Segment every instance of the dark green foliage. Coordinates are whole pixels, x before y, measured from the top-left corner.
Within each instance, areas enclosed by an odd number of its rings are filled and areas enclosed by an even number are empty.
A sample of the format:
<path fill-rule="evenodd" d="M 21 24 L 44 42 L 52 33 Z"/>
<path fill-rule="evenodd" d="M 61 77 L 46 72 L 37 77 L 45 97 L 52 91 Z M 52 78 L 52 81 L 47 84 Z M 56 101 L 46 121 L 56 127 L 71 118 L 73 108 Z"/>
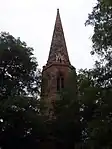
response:
<path fill-rule="evenodd" d="M 39 115 L 42 114 L 39 112 L 40 106 L 39 100 L 37 100 L 38 94 L 39 96 L 40 84 L 40 73 L 38 68 L 37 70 L 37 62 L 34 56 L 33 55 L 33 49 L 27 46 L 25 42 L 21 42 L 19 38 L 15 39 L 13 36 L 8 33 L 1 32 L 0 37 L 0 145 L 3 149 L 7 149 L 7 148 L 11 149 L 16 148 L 18 149 L 23 148 L 37 148 L 38 142 L 39 141 L 46 136 L 45 126 L 43 122 L 43 117 Z"/>
<path fill-rule="evenodd" d="M 99 149 L 106 148 L 104 149 L 110 148 L 112 147 L 111 144 L 112 140 L 111 138 L 112 134 L 111 127 L 112 123 L 111 121 L 112 117 L 111 112 L 112 114 L 112 104 L 111 100 L 112 96 L 112 89 L 110 88 L 105 88 L 99 85 L 97 81 L 97 77 L 95 78 L 97 71 L 96 73 L 94 68 L 94 73 L 93 70 L 86 71 L 88 70 L 81 70 L 78 76 L 78 82 L 79 92 L 78 96 L 80 103 L 80 116 L 82 117 L 81 120 L 82 126 L 81 124 L 82 130 L 82 141 L 83 147 L 94 149 L 98 148 Z"/>
<path fill-rule="evenodd" d="M 93 49 L 92 54 L 96 53 L 101 58 L 100 60 L 102 59 L 106 61 L 111 60 L 108 58 L 112 58 L 110 57 L 111 55 L 111 51 L 112 43 L 111 38 L 112 40 L 112 7 L 110 6 L 105 5 L 102 1 L 101 3 L 100 0 L 98 0 L 97 4 L 93 9 L 92 13 L 90 14 L 89 15 L 87 22 L 86 20 L 86 25 L 89 25 L 90 24 L 94 26 L 94 33 L 92 37 L 93 47 Z"/>
<path fill-rule="evenodd" d="M 112 1 L 110 0 L 103 0 L 104 4 L 109 5 L 107 6 L 112 6 Z"/>
<path fill-rule="evenodd" d="M 92 13 L 90 14 L 86 23 L 88 26 L 88 24 L 92 24 L 94 28 L 94 33 L 92 38 L 93 44 L 93 49 L 91 53 L 93 54 L 97 54 L 99 59 L 96 63 L 95 67 L 92 71 L 92 75 L 91 75 L 94 82 L 95 88 L 96 86 L 96 91 L 92 93 L 90 90 L 91 97 L 90 100 L 91 102 L 93 97 L 95 101 L 95 103 L 94 101 L 96 107 L 95 108 L 91 118 L 86 122 L 87 126 L 86 131 L 87 129 L 87 140 L 86 140 L 88 148 L 96 149 L 105 148 L 103 149 L 108 149 L 112 148 L 112 128 L 111 130 L 112 123 L 111 118 L 112 120 L 112 114 L 111 116 L 112 110 L 112 101 L 111 103 L 112 95 L 112 45 L 112 40 L 111 42 L 112 36 L 112 8 L 111 4 L 107 3 L 110 1 L 102 1 L 98 0 L 96 5 L 93 9 Z"/>
<path fill-rule="evenodd" d="M 9 33 L 5 33 L 3 31 L 0 35 L 0 97 L 4 96 L 6 97 L 11 95 L 11 96 L 15 95 L 19 95 L 34 94 L 36 90 L 38 92 L 37 86 L 38 87 L 39 85 L 39 72 L 37 69 L 37 63 L 35 58 L 33 55 L 33 49 L 27 46 L 25 42 L 21 42 L 19 38 L 17 39 L 16 39 L 11 35 Z"/>
<path fill-rule="evenodd" d="M 112 110 L 112 100 L 111 102 L 112 96 L 112 90 L 104 90 L 104 88 L 101 92 L 100 98 L 101 98 L 97 103 L 97 108 L 94 113 L 93 118 L 88 124 L 90 130 L 89 135 L 90 136 L 89 140 L 89 144 L 93 146 L 94 146 L 94 148 L 108 148 L 110 147 L 111 149 L 112 145 L 111 143 L 112 141 L 112 131 L 111 127 L 112 123 L 112 114 L 111 116 Z"/>
<path fill-rule="evenodd" d="M 10 97 L 7 99 L 2 100 L 2 102 L 0 102 L 0 116 L 1 120 L 0 125 L 0 146 L 2 146 L 4 148 L 19 148 L 17 149 L 24 148 L 31 148 L 33 145 L 33 148 L 37 148 L 38 142 L 45 137 L 45 126 L 42 120 L 42 117 L 39 116 L 39 112 L 38 111 L 39 107 L 39 103 L 35 98 L 21 97 L 17 96 L 19 97 Z"/>

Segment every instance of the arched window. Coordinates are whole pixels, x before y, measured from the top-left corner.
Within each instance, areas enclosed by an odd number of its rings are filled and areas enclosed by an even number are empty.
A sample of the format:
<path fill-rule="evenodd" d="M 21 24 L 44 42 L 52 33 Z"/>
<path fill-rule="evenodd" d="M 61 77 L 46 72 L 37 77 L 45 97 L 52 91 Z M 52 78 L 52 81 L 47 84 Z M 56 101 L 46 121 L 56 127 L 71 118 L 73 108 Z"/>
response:
<path fill-rule="evenodd" d="M 57 79 L 57 91 L 59 91 L 64 88 L 64 76 L 62 74 L 58 74 Z"/>

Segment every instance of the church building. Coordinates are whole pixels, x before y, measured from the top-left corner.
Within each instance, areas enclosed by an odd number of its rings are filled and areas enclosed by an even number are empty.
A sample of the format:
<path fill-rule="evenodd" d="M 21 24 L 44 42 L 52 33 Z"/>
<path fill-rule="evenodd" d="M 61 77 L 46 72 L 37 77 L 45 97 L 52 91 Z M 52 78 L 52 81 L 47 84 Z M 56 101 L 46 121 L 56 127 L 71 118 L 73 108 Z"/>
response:
<path fill-rule="evenodd" d="M 65 39 L 62 25 L 60 16 L 59 9 L 57 9 L 57 14 L 54 29 L 51 45 L 47 62 L 45 66 L 43 66 L 42 77 L 42 87 L 41 91 L 42 97 L 45 101 L 49 112 L 52 111 L 53 107 L 53 104 L 57 98 L 58 92 L 65 87 L 69 73 L 70 72 L 72 71 L 73 67 L 70 62 L 67 49 L 66 43 Z"/>

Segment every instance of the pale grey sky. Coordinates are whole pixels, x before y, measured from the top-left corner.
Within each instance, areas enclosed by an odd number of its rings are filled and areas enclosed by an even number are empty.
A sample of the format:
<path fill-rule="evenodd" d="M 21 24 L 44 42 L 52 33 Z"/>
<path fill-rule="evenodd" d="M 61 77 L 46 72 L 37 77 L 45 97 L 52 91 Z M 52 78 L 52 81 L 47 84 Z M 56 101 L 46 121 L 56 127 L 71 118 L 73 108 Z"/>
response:
<path fill-rule="evenodd" d="M 71 63 L 74 66 L 78 69 L 83 68 L 91 68 L 93 64 L 93 59 L 91 55 L 90 54 L 92 44 L 90 38 L 91 37 L 93 32 L 91 27 L 85 27 L 84 24 L 87 18 L 88 14 L 92 11 L 92 7 L 94 6 L 95 2 L 95 0 L 0 0 L 0 32 L 3 31 L 9 32 L 11 34 L 15 37 L 19 37 L 29 45 L 27 46 L 32 46 L 35 50 L 34 52 L 38 62 L 41 69 L 43 65 L 45 65 L 47 60 L 51 42 L 54 26 L 55 20 L 56 18 L 57 8 L 59 8 L 63 27 L 67 46 L 68 51 Z"/>

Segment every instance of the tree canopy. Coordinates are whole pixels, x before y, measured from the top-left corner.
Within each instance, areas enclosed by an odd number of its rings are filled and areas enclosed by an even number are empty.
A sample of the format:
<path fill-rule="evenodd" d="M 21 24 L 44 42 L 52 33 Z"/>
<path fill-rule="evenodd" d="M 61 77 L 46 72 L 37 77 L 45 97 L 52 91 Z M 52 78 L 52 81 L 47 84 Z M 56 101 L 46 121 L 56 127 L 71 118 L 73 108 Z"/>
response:
<path fill-rule="evenodd" d="M 38 93 L 38 88 L 40 79 L 38 79 L 39 75 L 39 69 L 37 69 L 38 64 L 37 63 L 36 59 L 33 55 L 33 48 L 27 46 L 26 43 L 21 41 L 20 38 L 15 38 L 11 35 L 8 33 L 2 32 L 0 35 L 0 97 L 4 96 L 15 95 L 23 95 L 34 94 L 36 90 Z"/>
<path fill-rule="evenodd" d="M 41 119 L 39 115 L 39 102 L 37 96 L 38 98 L 40 87 L 40 72 L 38 68 L 37 67 L 38 65 L 36 59 L 33 54 L 33 48 L 27 46 L 26 43 L 21 41 L 20 38 L 15 38 L 11 35 L 9 33 L 3 32 L 0 35 L 0 147 L 5 149 L 10 148 L 10 149 L 15 148 L 32 148 L 30 147 L 36 148 L 40 137 L 41 138 L 42 138 L 45 131 L 44 130 L 44 124 Z"/>
<path fill-rule="evenodd" d="M 112 114 L 112 104 L 111 100 L 112 96 L 112 59 L 112 44 L 111 40 L 112 36 L 112 10 L 111 1 L 103 1 L 97 0 L 97 3 L 93 10 L 91 14 L 89 14 L 88 19 L 86 22 L 86 25 L 92 25 L 94 28 L 94 33 L 92 37 L 93 47 L 91 54 L 95 54 L 97 55 L 99 59 L 95 62 L 95 67 L 92 71 L 92 77 L 94 82 L 95 87 L 98 87 L 96 92 L 92 97 L 96 98 L 95 103 L 96 107 L 93 113 L 92 118 L 92 119 L 87 122 L 87 126 L 88 134 L 87 141 L 89 148 L 106 148 L 104 149 L 112 148 L 112 143 L 111 145 L 112 140 L 111 138 L 112 132 L 111 127 L 112 123 L 111 119 L 112 117 L 111 112 Z M 93 96 L 95 95 L 96 97 Z"/>

